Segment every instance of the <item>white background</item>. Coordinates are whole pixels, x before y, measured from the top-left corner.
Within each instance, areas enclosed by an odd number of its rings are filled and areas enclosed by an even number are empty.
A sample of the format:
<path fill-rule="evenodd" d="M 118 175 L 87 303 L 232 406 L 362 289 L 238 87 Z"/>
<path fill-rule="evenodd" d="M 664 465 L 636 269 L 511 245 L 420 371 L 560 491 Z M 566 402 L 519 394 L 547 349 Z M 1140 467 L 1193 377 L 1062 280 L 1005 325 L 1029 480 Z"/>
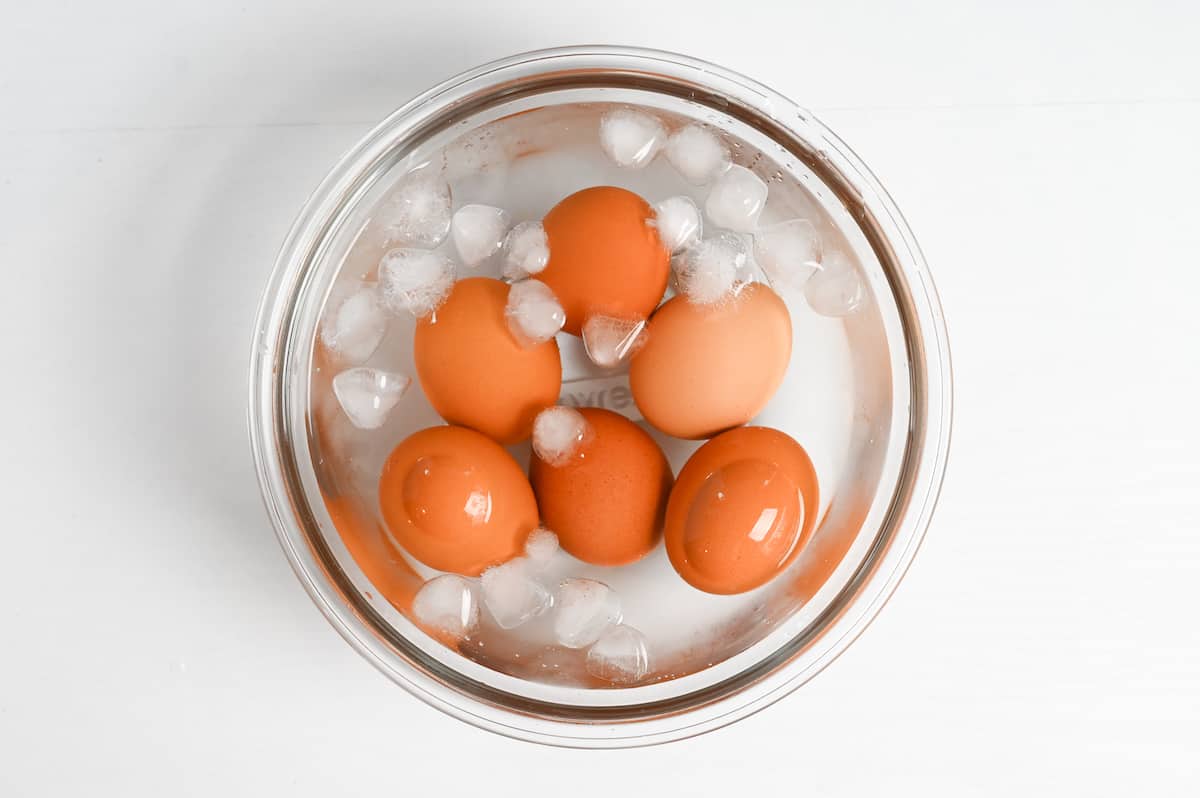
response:
<path fill-rule="evenodd" d="M 1025 2 L 725 2 L 455 2 L 5 2 L 0 19 L 0 301 L 3 536 L 0 678 L 0 796 L 749 795 L 1195 795 L 1200 771 L 1200 452 L 1197 296 L 1200 283 L 1200 9 L 1195 3 Z M 955 362 L 957 415 L 946 489 L 922 552 L 894 599 L 860 641 L 814 682 L 766 712 L 705 738 L 649 750 L 591 753 L 540 748 L 484 734 L 422 705 L 373 670 L 321 618 L 289 571 L 261 507 L 244 433 L 247 358 L 254 310 L 278 245 L 298 208 L 332 162 L 375 122 L 418 91 L 474 64 L 525 49 L 579 42 L 647 45 L 687 52 L 756 77 L 815 110 L 875 169 L 917 231 L 943 296 Z"/>

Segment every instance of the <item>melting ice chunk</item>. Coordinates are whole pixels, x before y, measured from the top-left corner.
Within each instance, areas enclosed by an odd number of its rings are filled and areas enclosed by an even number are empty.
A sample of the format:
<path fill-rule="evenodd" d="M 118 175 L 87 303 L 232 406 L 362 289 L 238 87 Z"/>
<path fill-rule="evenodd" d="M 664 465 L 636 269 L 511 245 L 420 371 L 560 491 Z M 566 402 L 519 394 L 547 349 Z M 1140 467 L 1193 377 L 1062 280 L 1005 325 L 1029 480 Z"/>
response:
<path fill-rule="evenodd" d="M 532 447 L 536 456 L 550 466 L 562 466 L 571 460 L 581 445 L 587 441 L 590 435 L 590 427 L 582 414 L 574 408 L 559 405 L 544 409 L 535 417 L 532 434 Z"/>
<path fill-rule="evenodd" d="M 709 218 L 716 226 L 739 232 L 752 232 L 756 227 L 759 215 L 765 205 L 768 193 L 768 185 L 750 170 L 738 165 L 733 165 L 716 180 L 711 189 L 705 204 L 705 211 Z"/>
<path fill-rule="evenodd" d="M 746 280 L 748 268 L 746 247 L 741 238 L 730 233 L 722 232 L 700 241 L 687 249 L 676 258 L 673 265 L 678 289 L 690 301 L 697 304 L 716 304 L 732 296 L 739 282 Z"/>
<path fill-rule="evenodd" d="M 852 262 L 842 252 L 829 252 L 824 257 L 819 270 L 813 274 L 805 285 L 805 296 L 811 308 L 821 315 L 836 317 L 848 315 L 860 307 L 865 298 L 865 289 L 862 278 Z"/>
<path fill-rule="evenodd" d="M 566 319 L 565 312 L 550 288 L 538 280 L 529 279 L 514 283 L 510 286 L 505 309 L 505 316 L 510 331 L 519 344 L 525 347 L 532 347 L 550 340 L 562 329 Z"/>
<path fill-rule="evenodd" d="M 451 234 L 460 259 L 465 266 L 472 268 L 479 266 L 501 250 L 505 237 L 510 225 L 510 217 L 505 210 L 492 206 L 477 204 L 469 204 L 460 208 L 453 216 Z"/>
<path fill-rule="evenodd" d="M 660 202 L 655 208 L 655 222 L 661 242 L 672 253 L 677 252 L 694 242 L 700 237 L 702 226 L 700 211 L 692 199 L 685 196 L 675 196 Z"/>
<path fill-rule="evenodd" d="M 557 535 L 552 531 L 543 527 L 539 527 L 531 533 L 525 544 L 525 554 L 533 567 L 544 568 L 553 558 L 559 549 L 559 543 Z"/>
<path fill-rule="evenodd" d="M 481 577 L 483 600 L 498 625 L 504 629 L 512 629 L 545 612 L 552 606 L 553 598 L 549 591 L 535 578 L 531 564 L 526 558 L 518 557 L 506 563 L 485 570 Z"/>
<path fill-rule="evenodd" d="M 381 204 L 377 219 L 382 226 L 389 243 L 430 249 L 439 245 L 445 238 L 450 229 L 452 201 L 450 187 L 438 170 L 426 166 L 405 176 Z"/>
<path fill-rule="evenodd" d="M 586 352 L 593 363 L 605 368 L 614 368 L 639 349 L 644 342 L 643 334 L 646 324 L 644 319 L 624 319 L 601 315 L 595 315 L 588 318 L 583 325 L 581 332 Z"/>
<path fill-rule="evenodd" d="M 666 131 L 659 120 L 644 112 L 628 108 L 618 108 L 604 114 L 600 122 L 600 134 L 601 146 L 606 155 L 619 166 L 629 168 L 641 168 L 650 163 L 662 147 L 666 138 Z"/>
<path fill-rule="evenodd" d="M 453 286 L 455 275 L 454 263 L 442 254 L 419 249 L 399 248 L 388 252 L 381 261 L 379 269 L 381 287 L 385 303 L 396 312 L 408 311 L 418 318 L 424 317 L 437 309 L 445 299 Z"/>
<path fill-rule="evenodd" d="M 349 296 L 326 317 L 321 325 L 321 339 L 328 348 L 351 361 L 362 362 L 373 354 L 385 335 L 388 319 L 373 287 L 364 287 Z"/>
<path fill-rule="evenodd" d="M 583 648 L 595 643 L 608 628 L 620 622 L 621 610 L 618 595 L 607 585 L 598 581 L 582 578 L 570 578 L 560 583 L 555 603 L 554 632 L 557 643 L 570 648 Z"/>
<path fill-rule="evenodd" d="M 356 367 L 341 372 L 332 379 L 333 391 L 341 407 L 352 424 L 359 429 L 376 429 L 383 425 L 387 417 L 411 384 L 410 377 L 372 368 Z"/>
<path fill-rule="evenodd" d="M 458 637 L 463 637 L 477 626 L 479 618 L 478 589 L 472 581 L 454 574 L 445 574 L 436 577 L 423 585 L 414 597 L 412 607 L 415 616 L 419 622 Z"/>
<path fill-rule="evenodd" d="M 754 236 L 754 252 L 756 260 L 772 283 L 778 287 L 800 288 L 820 266 L 821 256 L 821 243 L 816 230 L 812 223 L 804 219 L 794 219 L 760 229 Z"/>
<path fill-rule="evenodd" d="M 601 679 L 618 684 L 630 684 L 639 681 L 649 672 L 649 656 L 645 637 L 637 630 L 627 625 L 622 624 L 612 627 L 605 631 L 587 653 L 586 667 L 589 673 Z"/>
<path fill-rule="evenodd" d="M 666 156 L 675 169 L 690 183 L 701 185 L 713 179 L 729 166 L 730 158 L 728 150 L 715 133 L 699 125 L 689 124 L 672 134 L 666 144 Z"/>
<path fill-rule="evenodd" d="M 504 259 L 503 276 L 510 280 L 521 280 L 528 276 L 540 273 L 548 264 L 550 256 L 546 234 L 541 222 L 522 222 L 510 230 L 503 244 Z"/>

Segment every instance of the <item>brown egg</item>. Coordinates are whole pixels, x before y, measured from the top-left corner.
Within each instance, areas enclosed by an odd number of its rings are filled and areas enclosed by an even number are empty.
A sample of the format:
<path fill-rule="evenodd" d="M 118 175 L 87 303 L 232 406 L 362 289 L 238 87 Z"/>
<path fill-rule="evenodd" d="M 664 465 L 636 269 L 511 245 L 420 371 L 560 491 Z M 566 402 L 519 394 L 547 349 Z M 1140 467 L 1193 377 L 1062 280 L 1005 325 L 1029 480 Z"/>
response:
<path fill-rule="evenodd" d="M 544 525 L 557 533 L 562 548 L 579 559 L 592 564 L 612 566 L 630 563 L 640 559 L 657 544 L 673 477 L 666 457 L 651 436 L 631 421 L 611 411 L 595 408 L 580 408 L 589 428 L 574 454 L 563 465 L 549 465 L 535 454 L 531 456 L 530 474 Z"/>
<path fill-rule="evenodd" d="M 417 323 L 414 339 L 414 357 L 417 374 L 424 393 L 435 410 L 448 422 L 476 429 L 504 444 L 517 443 L 529 437 L 534 416 L 542 409 L 556 402 L 561 386 L 561 363 L 557 344 L 553 339 L 529 348 L 522 347 L 509 332 L 504 312 L 509 287 L 499 280 L 477 277 L 458 281 L 443 305 L 436 312 Z"/>
<path fill-rule="evenodd" d="M 551 259 L 537 278 L 552 289 L 566 313 L 565 331 L 578 336 L 586 319 L 594 313 L 624 319 L 645 319 L 660 302 L 665 292 L 670 272 L 669 253 L 660 241 L 655 227 L 647 223 L 654 218 L 653 209 L 638 195 L 622 188 L 599 186 L 582 190 L 563 199 L 543 219 Z"/>
<path fill-rule="evenodd" d="M 782 299 L 766 284 L 753 283 L 745 286 L 737 296 L 718 306 L 697 305 L 678 295 L 662 305 L 647 324 L 644 346 L 631 358 L 630 385 L 635 402 L 648 422 L 666 434 L 688 439 L 701 439 L 748 422 L 762 410 L 781 384 L 790 359 L 792 340 L 790 315 Z"/>
<path fill-rule="evenodd" d="M 520 554 L 530 532 L 538 526 L 538 511 L 533 491 L 521 467 L 500 445 L 478 432 L 460 427 L 432 427 L 412 434 L 395 448 L 386 461 L 379 484 L 379 500 L 383 518 L 393 538 L 413 557 L 432 568 L 473 576 L 492 565 L 502 563 Z"/>
<path fill-rule="evenodd" d="M 816 473 L 804 448 L 784 432 L 765 427 L 742 427 L 723 433 L 699 448 L 682 468 L 669 498 L 664 531 L 665 543 L 673 567 L 690 585 L 712 594 L 733 594 L 748 591 L 767 583 L 797 557 L 813 532 L 820 503 Z"/>

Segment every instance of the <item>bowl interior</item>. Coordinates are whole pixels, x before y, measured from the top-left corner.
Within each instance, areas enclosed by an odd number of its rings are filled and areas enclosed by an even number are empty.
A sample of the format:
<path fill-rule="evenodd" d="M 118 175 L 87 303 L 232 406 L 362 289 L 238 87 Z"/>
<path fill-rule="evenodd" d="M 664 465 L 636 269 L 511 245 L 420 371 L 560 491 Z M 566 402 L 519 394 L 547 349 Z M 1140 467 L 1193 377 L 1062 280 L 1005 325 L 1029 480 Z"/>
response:
<path fill-rule="evenodd" d="M 888 238 L 864 206 L 856 181 L 831 154 L 839 144 L 819 125 L 779 97 L 764 103 L 753 84 L 739 84 L 742 97 L 657 70 L 529 69 L 510 82 L 475 74 L 426 96 L 387 120 L 339 169 L 318 217 L 310 218 L 291 293 L 280 302 L 280 353 L 272 380 L 282 478 L 300 533 L 294 559 L 310 565 L 327 613 L 355 626 L 359 647 L 402 663 L 404 679 L 436 685 L 477 705 L 553 722 L 616 723 L 668 717 L 727 700 L 811 650 L 853 600 L 888 548 L 910 479 L 922 362 L 913 346 L 912 298 Z M 445 169 L 459 200 L 503 205 L 518 219 L 538 219 L 560 198 L 586 185 L 615 182 L 654 200 L 685 192 L 661 158 L 646 170 L 603 175 L 596 141 L 598 116 L 614 103 L 651 109 L 671 126 L 697 120 L 722 132 L 740 162 L 770 179 L 773 216 L 813 220 L 826 243 L 852 258 L 866 283 L 868 301 L 845 319 L 821 317 L 806 308 L 802 295 L 781 290 L 794 322 L 793 357 L 784 384 L 754 423 L 781 428 L 809 449 L 823 488 L 817 530 L 801 556 L 772 583 L 742 596 L 713 596 L 694 590 L 673 574 L 660 547 L 641 563 L 618 570 L 570 563 L 570 576 L 593 576 L 614 585 L 631 608 L 655 606 L 637 621 L 657 648 L 652 675 L 636 686 L 606 689 L 575 676 L 569 653 L 526 645 L 483 631 L 477 640 L 456 644 L 429 636 L 411 620 L 411 598 L 430 572 L 391 546 L 377 508 L 376 480 L 389 449 L 413 431 L 442 423 L 416 385 L 382 429 L 366 437 L 352 429 L 334 402 L 329 382 L 341 366 L 319 343 L 318 329 L 326 309 L 364 280 L 370 281 L 386 247 L 372 214 L 401 176 L 426 164 Z M 564 344 L 564 393 L 585 404 L 619 401 L 623 376 L 592 371 L 578 346 Z M 368 362 L 411 374 L 413 320 L 394 317 L 383 344 Z M 699 444 L 653 433 L 677 471 Z M 546 678 L 549 661 L 557 661 L 568 678 Z M 567 152 L 573 168 L 547 168 Z M 509 450 L 524 465 L 528 443 Z M 509 190 L 515 181 L 528 188 L 515 200 Z"/>

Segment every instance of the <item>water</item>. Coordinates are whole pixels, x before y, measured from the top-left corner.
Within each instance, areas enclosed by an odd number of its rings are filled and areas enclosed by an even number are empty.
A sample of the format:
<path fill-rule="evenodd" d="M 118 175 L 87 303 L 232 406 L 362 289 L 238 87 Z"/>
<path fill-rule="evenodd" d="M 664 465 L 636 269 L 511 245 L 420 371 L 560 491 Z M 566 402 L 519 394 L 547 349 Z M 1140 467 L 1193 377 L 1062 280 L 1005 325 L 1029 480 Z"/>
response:
<path fill-rule="evenodd" d="M 524 277 L 546 265 L 539 220 L 559 200 L 590 185 L 613 185 L 635 191 L 652 204 L 680 196 L 701 209 L 711 205 L 706 233 L 736 236 L 746 254 L 742 270 L 749 279 L 768 279 L 755 260 L 753 233 L 802 216 L 834 264 L 817 295 L 823 313 L 808 306 L 803 276 L 773 260 L 770 267 L 796 279 L 776 285 L 792 316 L 792 360 L 781 388 L 754 422 L 779 428 L 798 440 L 809 451 L 821 482 L 820 515 L 824 516 L 854 473 L 868 433 L 878 437 L 879 409 L 891 390 L 855 351 L 879 335 L 868 288 L 839 226 L 805 185 L 778 176 L 787 166 L 701 124 L 668 138 L 637 120 L 611 132 L 609 145 L 626 162 L 639 161 L 638 135 L 656 154 L 641 169 L 617 166 L 600 145 L 600 119 L 611 107 L 591 105 L 554 107 L 499 120 L 488 127 L 467 132 L 434 159 L 433 168 L 443 167 L 455 210 L 470 205 L 499 209 L 516 228 L 501 246 L 495 230 L 481 231 L 498 213 L 478 211 L 456 236 L 440 192 L 425 181 L 405 224 L 405 241 L 425 235 L 435 256 L 420 256 L 429 280 L 413 285 L 377 265 L 397 245 L 396 192 L 385 193 L 379 213 L 365 223 L 347 252 L 331 298 L 352 294 L 364 279 L 380 278 L 384 298 L 395 308 L 418 311 L 436 304 L 444 293 L 448 261 L 460 262 L 460 247 L 479 255 L 475 269 L 459 268 L 457 276 Z M 492 590 L 474 581 L 485 605 L 497 608 L 480 614 L 477 627 L 459 645 L 459 652 L 497 670 L 535 680 L 595 686 L 598 672 L 619 676 L 614 684 L 686 674 L 729 656 L 763 636 L 810 598 L 802 576 L 829 555 L 817 542 L 786 573 L 762 588 L 737 596 L 715 596 L 696 591 L 675 574 L 661 545 L 636 564 L 613 569 L 585 564 L 556 549 L 534 568 L 532 561 L 490 578 Z M 328 410 L 329 376 L 357 364 L 413 375 L 413 314 L 391 314 L 383 340 L 358 362 L 337 352 L 326 353 L 333 363 L 313 378 L 314 412 L 325 468 L 324 481 L 377 514 L 376 482 L 385 457 L 398 442 L 419 429 L 443 423 L 419 390 L 411 390 L 375 431 L 363 432 Z M 557 644 L 548 588 L 570 578 L 600 581 L 619 596 L 623 622 L 604 650 L 589 660 L 587 650 L 566 650 Z M 598 366 L 580 339 L 559 332 L 563 369 L 562 405 L 606 407 L 641 422 L 627 386 L 628 359 L 614 353 L 623 336 L 604 329 L 604 354 Z M 671 438 L 642 423 L 664 450 L 676 474 L 700 443 Z M 717 173 L 730 159 L 755 168 L 726 170 L 720 195 L 712 201 L 708 184 L 688 179 Z M 787 258 L 792 252 L 811 253 L 795 235 L 758 252 L 764 258 Z M 850 294 L 856 304 L 845 318 L 829 311 Z M 529 462 L 529 442 L 508 448 L 520 464 Z M 428 580 L 439 573 L 409 559 L 412 569 Z"/>

